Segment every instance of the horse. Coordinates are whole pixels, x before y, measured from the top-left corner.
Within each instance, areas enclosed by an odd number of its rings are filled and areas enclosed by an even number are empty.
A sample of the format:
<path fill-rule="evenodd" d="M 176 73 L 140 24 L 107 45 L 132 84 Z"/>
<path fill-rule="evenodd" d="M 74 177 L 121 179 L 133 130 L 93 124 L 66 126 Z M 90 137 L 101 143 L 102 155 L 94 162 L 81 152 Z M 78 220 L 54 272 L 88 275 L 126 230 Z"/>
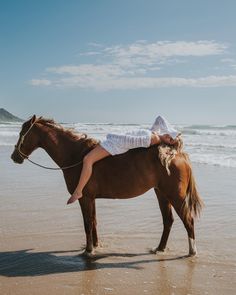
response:
<path fill-rule="evenodd" d="M 114 199 L 125 199 L 136 197 L 143 194 L 150 189 L 153 188 L 157 197 L 163 220 L 163 230 L 159 245 L 152 250 L 153 253 L 165 251 L 168 238 L 174 220 L 172 212 L 172 206 L 182 221 L 187 232 L 189 244 L 189 251 L 188 255 L 193 256 L 197 254 L 194 227 L 194 218 L 199 215 L 203 205 L 203 202 L 197 190 L 195 180 L 193 175 L 190 161 L 186 153 L 182 152 L 178 153 L 172 161 L 169 168 L 170 175 L 166 170 L 161 163 L 159 158 L 157 144 L 147 148 L 138 148 L 129 150 L 125 153 L 113 156 L 109 156 L 95 163 L 91 177 L 83 190 L 83 197 L 78 200 L 81 208 L 86 236 L 86 246 L 84 254 L 91 257 L 94 253 L 94 250 L 98 245 L 95 199 L 99 198 Z M 30 119 L 23 123 L 18 139 L 11 157 L 14 162 L 19 164 L 23 163 L 25 159 L 29 159 L 29 155 L 38 148 L 43 148 L 59 167 L 63 172 L 64 177 L 68 192 L 72 194 L 75 189 L 79 179 L 84 159 L 87 153 L 97 145 L 99 141 L 84 134 L 77 133 L 70 129 L 64 127 L 57 123 L 52 119 L 47 119 L 33 115 Z"/>

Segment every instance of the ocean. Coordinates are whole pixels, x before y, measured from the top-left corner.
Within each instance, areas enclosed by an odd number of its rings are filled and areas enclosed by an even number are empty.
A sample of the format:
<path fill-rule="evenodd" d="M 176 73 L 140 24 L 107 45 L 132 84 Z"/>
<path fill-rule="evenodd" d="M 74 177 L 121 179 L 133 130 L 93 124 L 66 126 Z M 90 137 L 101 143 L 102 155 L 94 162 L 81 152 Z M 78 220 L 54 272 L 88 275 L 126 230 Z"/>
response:
<path fill-rule="evenodd" d="M 193 163 L 197 163 L 227 167 L 236 167 L 236 125 L 227 125 L 223 126 L 211 125 L 174 125 L 176 129 L 180 131 L 182 134 L 184 142 L 184 148 L 186 152 L 188 152 Z M 69 124 L 63 123 L 63 127 L 73 128 L 80 133 L 85 133 L 100 140 L 104 138 L 108 132 L 120 133 L 140 128 L 150 128 L 150 125 L 144 124 L 122 124 L 100 123 L 77 123 Z M 21 128 L 21 123 L 0 123 L 0 146 L 6 146 L 13 147 L 17 140 L 19 132 Z"/>

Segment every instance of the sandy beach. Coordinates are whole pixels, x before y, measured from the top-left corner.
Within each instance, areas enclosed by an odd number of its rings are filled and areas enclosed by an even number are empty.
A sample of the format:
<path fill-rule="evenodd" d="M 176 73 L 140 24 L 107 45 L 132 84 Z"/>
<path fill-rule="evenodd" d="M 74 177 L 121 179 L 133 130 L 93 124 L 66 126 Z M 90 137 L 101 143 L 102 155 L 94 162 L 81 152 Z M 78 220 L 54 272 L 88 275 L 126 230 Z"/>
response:
<path fill-rule="evenodd" d="M 130 200 L 97 200 L 97 208 L 98 230 L 100 242 L 95 258 L 91 260 L 86 259 L 81 255 L 85 242 L 85 237 L 81 213 L 79 205 L 66 206 L 68 195 L 61 172 L 46 171 L 27 163 L 16 165 L 9 159 L 12 148 L 2 146 L 0 152 L 1 165 L 0 174 L 1 189 L 0 194 L 0 229 L 1 233 L 0 248 L 0 294 L 24 295 L 29 294 L 112 294 L 116 295 L 145 294 L 181 295 L 188 294 L 235 294 L 236 256 L 234 247 L 236 243 L 235 194 L 235 168 L 196 164 L 193 167 L 199 189 L 206 206 L 199 221 L 196 221 L 196 230 L 198 257 L 185 257 L 188 252 L 188 244 L 186 232 L 179 218 L 175 215 L 175 221 L 170 235 L 167 253 L 155 255 L 149 253 L 150 249 L 158 245 L 162 229 L 161 214 L 153 190 L 141 196 Z M 45 160 L 44 153 L 38 153 L 35 158 L 40 161 Z"/>

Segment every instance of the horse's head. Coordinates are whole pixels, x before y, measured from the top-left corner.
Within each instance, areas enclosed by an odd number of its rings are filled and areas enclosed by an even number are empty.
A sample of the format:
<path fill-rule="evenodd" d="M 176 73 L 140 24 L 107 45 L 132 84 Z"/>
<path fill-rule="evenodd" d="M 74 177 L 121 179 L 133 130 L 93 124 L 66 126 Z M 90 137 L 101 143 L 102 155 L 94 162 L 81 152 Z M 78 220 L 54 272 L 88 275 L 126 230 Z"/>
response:
<path fill-rule="evenodd" d="M 11 157 L 14 162 L 19 164 L 23 163 L 24 159 L 26 159 L 35 149 L 39 147 L 39 138 L 37 134 L 37 132 L 35 132 L 37 119 L 35 115 L 33 115 L 33 117 L 24 123 L 23 124 L 21 130 L 19 134 L 19 138 L 16 145 Z"/>

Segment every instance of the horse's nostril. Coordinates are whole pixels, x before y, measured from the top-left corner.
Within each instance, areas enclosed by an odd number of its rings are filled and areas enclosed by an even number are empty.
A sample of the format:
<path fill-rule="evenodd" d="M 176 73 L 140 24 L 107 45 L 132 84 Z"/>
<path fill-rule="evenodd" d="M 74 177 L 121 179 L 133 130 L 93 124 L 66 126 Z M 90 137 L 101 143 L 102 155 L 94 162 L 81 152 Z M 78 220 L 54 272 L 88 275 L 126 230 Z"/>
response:
<path fill-rule="evenodd" d="M 14 162 L 19 164 L 23 163 L 24 160 L 23 159 L 16 151 L 14 151 L 11 156 L 11 158 Z"/>
<path fill-rule="evenodd" d="M 15 150 L 11 155 L 11 159 L 14 160 L 15 156 L 14 157 L 15 152 Z"/>

